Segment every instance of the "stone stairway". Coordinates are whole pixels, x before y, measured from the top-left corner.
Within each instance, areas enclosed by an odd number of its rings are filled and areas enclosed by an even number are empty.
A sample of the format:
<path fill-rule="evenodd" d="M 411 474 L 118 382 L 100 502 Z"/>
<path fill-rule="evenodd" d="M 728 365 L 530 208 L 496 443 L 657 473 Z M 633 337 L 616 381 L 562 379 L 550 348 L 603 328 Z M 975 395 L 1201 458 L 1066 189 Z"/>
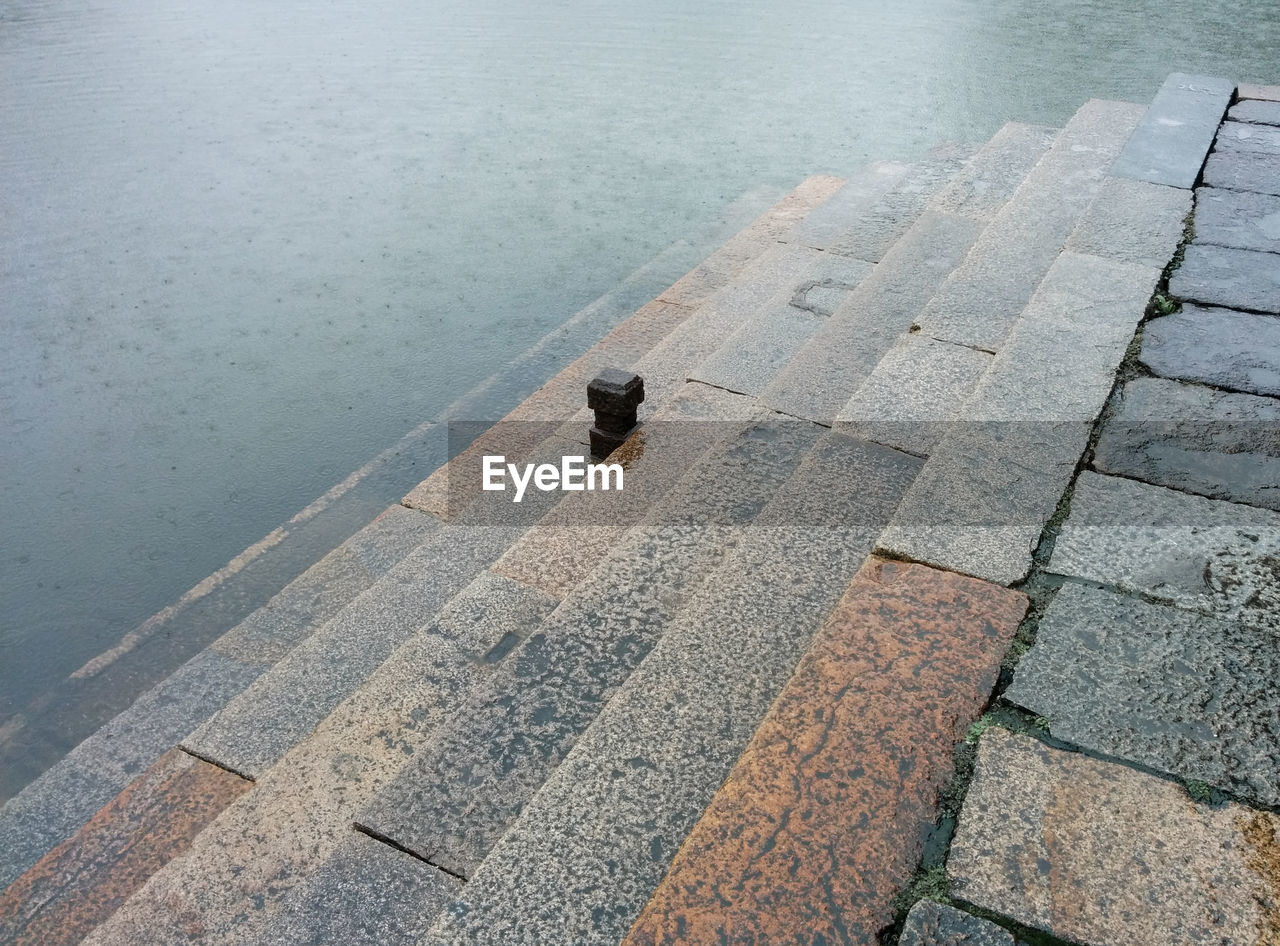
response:
<path fill-rule="evenodd" d="M 1154 107 L 1091 101 L 1060 131 L 1011 123 L 976 151 L 943 147 L 914 165 L 875 163 L 847 180 L 811 178 L 537 391 L 422 484 L 0 809 L 0 942 L 493 944 L 874 942 L 893 926 L 967 729 L 984 711 L 1029 602 L 1021 588 L 1042 533 L 1075 477 L 1125 354 L 1191 210 L 1191 184 L 1154 181 L 1150 165 L 1187 141 L 1166 140 Z M 644 427 L 612 457 L 627 470 L 623 493 L 528 491 L 519 505 L 480 490 L 479 457 L 496 452 L 515 463 L 585 453 L 585 383 L 604 366 L 631 369 L 645 377 Z M 940 944 L 947 928 L 987 922 L 941 905 L 912 913 L 901 940 Z M 1199 325 L 1167 316 L 1150 357 L 1178 360 Z M 1206 208 L 1205 233 L 1239 231 L 1236 190 Z M 1251 174 L 1256 137 L 1228 128 L 1233 156 L 1222 175 Z M 968 899 L 1013 920 L 1057 932 L 1033 911 L 986 894 Z M 1266 794 L 1267 763 L 1213 782 Z M 1103 495 L 1133 481 L 1085 473 L 1074 495 Z M 1053 553 L 1062 573 L 1092 575 L 1067 540 Z M 1020 673 L 1008 699 L 1032 705 L 1033 676 Z M 1274 253 L 1247 231 L 1233 253 Z M 1121 611 L 1080 589 L 1082 612 Z M 1188 265 L 1212 278 L 1216 249 Z M 1155 630 L 1158 615 L 1111 617 Z M 979 890 L 985 866 L 955 870 Z M 1200 371 L 1240 371 L 1223 357 Z"/>

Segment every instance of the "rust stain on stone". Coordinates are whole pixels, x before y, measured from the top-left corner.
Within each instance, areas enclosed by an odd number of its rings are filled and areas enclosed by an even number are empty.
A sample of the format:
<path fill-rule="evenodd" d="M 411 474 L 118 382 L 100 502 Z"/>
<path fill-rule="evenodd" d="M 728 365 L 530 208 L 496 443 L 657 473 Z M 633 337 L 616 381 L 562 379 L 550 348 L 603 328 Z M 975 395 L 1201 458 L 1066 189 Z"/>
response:
<path fill-rule="evenodd" d="M 868 942 L 893 918 L 892 898 L 908 880 L 921 854 L 922 827 L 935 818 L 938 792 L 951 776 L 953 748 L 987 701 L 1004 652 L 1026 610 L 1027 598 L 1015 591 L 932 568 L 872 558 L 853 581 L 735 767 L 680 850 L 663 881 L 624 942 L 630 946 L 661 944 L 824 942 L 830 944 Z"/>
<path fill-rule="evenodd" d="M 175 749 L 161 757 L 69 839 L 48 853 L 0 895 L 0 942 L 17 946 L 55 946 L 77 943 L 108 917 L 159 868 L 187 849 L 196 834 L 234 800 L 252 787 L 252 783 Z"/>
<path fill-rule="evenodd" d="M 1246 858 L 1247 865 L 1258 876 L 1262 890 L 1257 898 L 1262 911 L 1262 925 L 1254 946 L 1280 946 L 1280 840 L 1274 820 L 1259 812 L 1255 812 L 1237 819 L 1237 826 L 1250 849 Z"/>

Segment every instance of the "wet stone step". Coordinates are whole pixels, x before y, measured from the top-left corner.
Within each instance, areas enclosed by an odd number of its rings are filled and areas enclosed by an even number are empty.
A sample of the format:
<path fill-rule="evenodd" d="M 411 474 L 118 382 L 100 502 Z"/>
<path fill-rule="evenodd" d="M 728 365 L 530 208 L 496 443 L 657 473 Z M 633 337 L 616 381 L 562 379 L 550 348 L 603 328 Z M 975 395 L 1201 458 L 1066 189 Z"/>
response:
<path fill-rule="evenodd" d="M 1029 172 L 1053 144 L 1059 130 L 1043 126 L 1011 122 L 1003 126 L 955 176 L 930 205 L 933 210 L 984 221 L 988 221 L 996 215 L 1021 184 Z"/>
<path fill-rule="evenodd" d="M 231 802 L 251 788 L 253 784 L 174 748 L 163 755 L 70 838 L 52 850 L 0 894 L 0 941 L 13 946 L 55 946 L 78 943 L 159 869 L 186 850 L 195 836 Z"/>
<path fill-rule="evenodd" d="M 618 943 L 630 928 L 681 842 L 720 785 L 867 552 L 874 535 L 919 465 L 913 457 L 833 433 L 828 434 L 742 537 L 736 551 L 690 599 L 668 631 L 522 813 L 425 941 L 434 944 L 538 944 Z"/>
<path fill-rule="evenodd" d="M 1270 510 L 1205 498 L 1131 480 L 1084 471 L 1077 480 L 1067 518 L 1054 545 L 1048 571 L 1104 584 L 1176 605 L 1274 631 L 1280 630 L 1280 579 L 1274 565 L 1280 554 L 1280 515 Z"/>
<path fill-rule="evenodd" d="M 1187 189 L 1195 185 L 1215 134 L 1235 92 L 1234 83 L 1227 80 L 1174 72 L 1167 78 L 1111 168 L 1113 175 Z"/>
<path fill-rule="evenodd" d="M 1098 256 L 1112 260 L 1163 269 L 1174 255 L 1183 238 L 1186 219 L 1192 208 L 1192 193 L 1186 190 L 1122 178 L 1108 177 L 1102 184 L 1097 196 L 1081 217 L 1065 246 L 1067 251 Z"/>
<path fill-rule="evenodd" d="M 1154 374 L 1212 385 L 1225 389 L 1275 397 L 1280 395 L 1280 319 L 1254 314 L 1214 308 L 1203 308 L 1187 304 L 1179 312 L 1152 320 L 1144 326 L 1140 359 Z"/>
<path fill-rule="evenodd" d="M 823 251 L 831 251 L 855 229 L 861 224 L 869 209 L 912 170 L 912 166 L 894 162 L 874 162 L 854 174 L 824 203 L 813 210 L 797 224 L 790 238 L 794 242 Z"/>
<path fill-rule="evenodd" d="M 1069 583 L 1056 595 L 1039 625 L 1034 648 L 1019 661 L 1016 677 L 1003 697 L 1048 719 L 1053 736 L 1100 753 L 1136 762 L 1187 779 L 1194 779 L 1268 806 L 1280 806 L 1280 655 L 1272 632 Z"/>
<path fill-rule="evenodd" d="M 1017 946 L 1017 942 L 1012 934 L 996 924 L 944 904 L 925 900 L 917 903 L 908 914 L 897 946 Z"/>
<path fill-rule="evenodd" d="M 1228 117 L 1233 121 L 1254 123 L 1280 126 L 1280 101 L 1241 100 L 1228 111 Z"/>
<path fill-rule="evenodd" d="M 1280 400 L 1248 394 L 1230 393 L 1159 378 L 1139 378 L 1128 382 L 1119 394 L 1117 411 L 1108 419 L 1094 452 L 1093 467 L 1101 472 L 1122 475 L 1201 495 L 1280 510 Z"/>
<path fill-rule="evenodd" d="M 1255 946 L 1274 937 L 1280 902 L 1275 876 L 1280 818 L 1236 804 L 1212 806 L 1193 803 L 1182 786 L 1124 766 L 1050 748 L 1029 737 L 991 728 L 982 737 L 975 777 L 969 789 L 947 864 L 954 897 L 1074 943 L 1103 946 L 1125 943 L 1134 946 Z"/>
<path fill-rule="evenodd" d="M 1280 162 L 1273 156 L 1249 152 L 1221 152 L 1210 155 L 1205 167 L 1204 182 L 1208 186 L 1275 195 L 1280 195 Z"/>
<path fill-rule="evenodd" d="M 1280 253 L 1280 197 L 1269 195 L 1207 187 L 1196 190 L 1195 233 L 1197 242 L 1264 252 Z"/>
<path fill-rule="evenodd" d="M 1215 150 L 1222 152 L 1251 152 L 1280 157 L 1280 128 L 1231 121 L 1227 121 L 1219 129 L 1215 144 Z"/>
<path fill-rule="evenodd" d="M 935 821 L 938 790 L 951 778 L 954 747 L 986 703 L 1004 653 L 1027 607 L 1023 594 L 927 567 L 871 559 L 850 585 L 688 838 L 627 938 L 627 946 L 705 942 L 871 942 L 893 919 L 895 897 L 908 881 L 921 856 L 923 829 Z"/>
<path fill-rule="evenodd" d="M 1199 303 L 1280 315 L 1280 255 L 1193 243 L 1187 247 L 1183 263 L 1170 278 L 1170 293 L 1182 299 Z"/>

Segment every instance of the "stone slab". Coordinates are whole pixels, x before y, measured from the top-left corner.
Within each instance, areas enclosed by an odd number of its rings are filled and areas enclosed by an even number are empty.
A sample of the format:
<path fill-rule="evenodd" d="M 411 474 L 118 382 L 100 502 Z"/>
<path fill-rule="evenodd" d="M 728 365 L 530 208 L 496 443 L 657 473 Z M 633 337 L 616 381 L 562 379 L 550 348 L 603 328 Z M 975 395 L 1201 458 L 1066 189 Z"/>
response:
<path fill-rule="evenodd" d="M 1004 125 L 955 176 L 931 204 L 933 210 L 984 221 L 992 219 L 1012 196 L 1026 176 L 1052 145 L 1058 133 L 1056 128 L 1011 122 Z"/>
<path fill-rule="evenodd" d="M 1098 195 L 1081 217 L 1065 246 L 1068 251 L 1094 255 L 1109 259 L 1163 269 L 1173 257 L 1183 237 L 1186 219 L 1192 208 L 1192 191 L 1124 178 L 1110 177 L 1102 183 Z"/>
<path fill-rule="evenodd" d="M 56 847 L 0 894 L 0 941 L 17 946 L 57 946 L 78 943 L 161 867 L 186 850 L 195 836 L 232 801 L 251 789 L 251 783 L 175 749 L 164 754 L 90 820 L 75 835 Z"/>
<path fill-rule="evenodd" d="M 1280 395 L 1280 319 L 1222 309 L 1199 307 L 1187 304 L 1179 312 L 1152 320 L 1144 326 L 1140 359 L 1154 374 L 1197 382 L 1231 390 L 1275 397 Z"/>
<path fill-rule="evenodd" d="M 904 336 L 886 353 L 868 379 L 836 416 L 835 427 L 853 436 L 894 447 L 918 455 L 928 455 L 937 441 L 948 433 L 949 425 L 960 417 L 963 408 L 993 359 L 989 353 L 941 342 L 920 334 L 909 334 Z"/>
<path fill-rule="evenodd" d="M 1249 152 L 1221 152 L 1210 155 L 1205 167 L 1204 184 L 1208 186 L 1276 195 L 1280 195 L 1280 163 L 1268 155 Z"/>
<path fill-rule="evenodd" d="M 871 559 L 852 582 L 685 842 L 625 942 L 628 946 L 706 942 L 871 942 L 893 919 L 895 897 L 908 882 L 922 853 L 923 829 L 935 821 L 938 792 L 952 776 L 954 748 L 987 701 L 1005 651 L 1027 608 L 1027 599 L 1017 592 L 925 567 Z"/>
<path fill-rule="evenodd" d="M 1133 761 L 1184 779 L 1197 780 L 1268 806 L 1280 805 L 1280 721 L 1275 708 L 1280 702 L 1280 656 L 1271 632 L 1075 584 L 1066 584 L 1054 598 L 1039 625 L 1034 648 L 1020 660 L 1015 678 L 1003 697 L 1047 718 L 1055 737 L 1112 757 Z"/>
<path fill-rule="evenodd" d="M 1172 294 L 1182 299 L 1200 303 L 1280 315 L 1280 255 L 1193 243 L 1187 247 L 1183 264 L 1171 277 L 1169 287 Z"/>
<path fill-rule="evenodd" d="M 1084 471 L 1077 480 L 1067 518 L 1056 541 L 1047 570 L 1143 594 L 1149 598 L 1260 627 L 1280 631 L 1280 579 L 1274 566 L 1280 555 L 1280 515 L 1272 511 L 1200 497 L 1131 480 Z"/>
<path fill-rule="evenodd" d="M 1117 410 L 1109 417 L 1095 448 L 1093 466 L 1100 472 L 1121 475 L 1209 497 L 1280 510 L 1280 400 L 1248 394 L 1224 392 L 1159 378 L 1138 378 L 1128 382 L 1119 394 Z"/>
<path fill-rule="evenodd" d="M 1238 87 L 1238 97 L 1243 100 L 1258 100 L 1274 102 L 1280 102 L 1280 85 L 1265 85 L 1253 83 L 1241 83 Z"/>
<path fill-rule="evenodd" d="M 1008 334 L 1084 213 L 1103 185 L 1106 169 L 1143 112 L 1139 106 L 1094 100 L 1082 107 L 1058 136 L 1053 145 L 997 215 L 990 222 L 961 266 L 944 283 L 918 319 L 922 332 L 938 339 L 994 352 Z"/>
<path fill-rule="evenodd" d="M 863 560 L 878 523 L 885 520 L 919 462 L 900 453 L 830 433 L 745 533 L 725 564 L 695 594 L 676 621 L 522 813 L 426 940 L 431 943 L 568 944 L 618 942 L 633 923 L 681 842 L 732 767 L 813 636 Z"/>
<path fill-rule="evenodd" d="M 1243 122 L 1227 121 L 1220 127 L 1215 143 L 1215 150 L 1221 152 L 1249 152 L 1269 155 L 1275 158 L 1280 158 L 1280 128 L 1276 128 Z"/>
<path fill-rule="evenodd" d="M 1235 804 L 1214 807 L 1193 803 L 1181 786 L 1119 765 L 1049 748 L 1028 737 L 992 728 L 982 738 L 975 777 L 969 789 L 948 861 L 953 896 L 1069 941 L 1089 946 L 1186 944 L 1192 946 L 1255 946 L 1274 938 L 1280 905 L 1275 871 L 1280 850 L 1280 818 Z"/>
<path fill-rule="evenodd" d="M 965 218 L 927 212 L 893 246 L 874 270 L 816 332 L 761 395 L 762 402 L 776 411 L 828 425 L 875 368 L 881 357 L 908 330 L 944 278 L 962 261 L 982 228 L 979 222 Z"/>
<path fill-rule="evenodd" d="M 789 305 L 824 317 L 832 315 L 847 296 L 873 270 L 873 265 L 860 260 L 825 252 L 816 261 L 804 280 L 793 294 Z"/>
<path fill-rule="evenodd" d="M 1202 187 L 1196 193 L 1195 230 L 1196 242 L 1280 254 L 1280 197 L 1269 195 Z"/>
<path fill-rule="evenodd" d="M 330 943 L 345 946 L 392 946 L 415 943 L 426 933 L 437 914 L 462 886 L 462 882 L 407 854 L 353 831 L 348 841 L 288 902 L 255 942 L 260 946 L 325 946 Z"/>
<path fill-rule="evenodd" d="M 884 194 L 901 181 L 912 170 L 912 166 L 896 162 L 873 162 L 853 175 L 821 205 L 813 209 L 796 226 L 790 240 L 820 250 L 830 250 L 860 224 L 867 212 Z"/>
<path fill-rule="evenodd" d="M 1174 72 L 1168 77 L 1111 168 L 1112 175 L 1187 189 L 1195 186 L 1215 134 L 1235 92 L 1234 83 L 1227 80 Z"/>
<path fill-rule="evenodd" d="M 897 946 L 1018 946 L 1014 936 L 1000 926 L 947 905 L 925 900 L 917 903 L 908 914 Z"/>
<path fill-rule="evenodd" d="M 352 839 L 352 823 L 359 810 L 380 791 L 459 709 L 482 679 L 498 671 L 520 641 L 527 637 L 556 604 L 552 599 L 508 580 L 485 574 L 455 596 L 432 624 L 410 638 L 310 734 L 257 780 L 253 791 L 232 805 L 198 837 L 184 857 L 171 862 L 92 935 L 91 943 L 120 944 L 183 942 L 195 929 L 204 944 L 253 944 L 296 895 L 305 899 L 308 879 L 325 876 L 326 867 Z"/>
<path fill-rule="evenodd" d="M 1280 99 L 1270 101 L 1248 100 L 1242 95 L 1241 100 L 1228 111 L 1228 118 L 1234 121 L 1273 125 L 1280 125 Z"/>
<path fill-rule="evenodd" d="M 752 324 L 743 326 L 714 354 L 691 373 L 690 379 L 742 394 L 758 396 L 794 355 L 822 325 L 822 317 L 810 311 L 805 311 L 790 305 L 776 307 L 762 314 L 762 318 Z"/>

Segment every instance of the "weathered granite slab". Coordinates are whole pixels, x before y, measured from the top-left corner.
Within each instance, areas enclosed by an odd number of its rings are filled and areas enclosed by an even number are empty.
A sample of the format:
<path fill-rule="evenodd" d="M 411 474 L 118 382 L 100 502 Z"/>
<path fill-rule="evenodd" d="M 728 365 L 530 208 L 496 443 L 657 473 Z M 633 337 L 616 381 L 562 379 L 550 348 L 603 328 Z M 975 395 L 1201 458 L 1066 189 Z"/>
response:
<path fill-rule="evenodd" d="M 1228 111 L 1228 118 L 1234 121 L 1273 125 L 1280 125 L 1280 100 L 1267 101 L 1255 100 L 1246 100 L 1242 93 L 1241 100 Z"/>
<path fill-rule="evenodd" d="M 832 253 L 825 253 L 820 256 L 792 296 L 789 305 L 824 317 L 832 315 L 848 295 L 873 270 L 873 264 Z"/>
<path fill-rule="evenodd" d="M 1204 184 L 1209 186 L 1276 195 L 1280 195 L 1280 164 L 1272 156 L 1250 152 L 1221 152 L 1210 155 L 1204 170 Z"/>
<path fill-rule="evenodd" d="M 1010 331 L 1084 213 L 1104 183 L 1106 169 L 1143 112 L 1139 106 L 1093 100 L 1083 106 L 1061 132 L 1050 149 L 984 231 L 963 263 L 955 269 L 918 319 L 923 334 L 951 342 L 995 352 Z"/>
<path fill-rule="evenodd" d="M 1117 587 L 1182 607 L 1265 628 L 1280 630 L 1280 578 L 1276 564 L 1280 559 L 1280 513 L 1201 497 L 1125 479 L 1084 471 L 1077 480 L 1069 514 L 1056 541 L 1048 570 Z"/>
<path fill-rule="evenodd" d="M 935 821 L 938 792 L 951 777 L 954 748 L 987 701 L 1005 651 L 1027 607 L 1024 595 L 936 569 L 872 559 L 851 583 L 680 850 L 625 942 L 626 946 L 707 942 L 870 942 L 892 921 L 894 898 L 907 883 L 922 853 L 923 829 Z"/>
<path fill-rule="evenodd" d="M 1049 748 L 1033 739 L 990 728 L 982 738 L 975 779 L 970 787 L 947 864 L 954 896 L 1072 942 L 1100 946 L 1122 943 L 1134 946 L 1257 946 L 1273 936 L 1280 903 L 1275 877 L 1280 821 L 1275 815 L 1232 804 L 1215 807 L 1194 804 L 1181 786 L 1119 765 Z"/>
<path fill-rule="evenodd" d="M 1128 382 L 1120 393 L 1118 410 L 1107 421 L 1095 450 L 1093 466 L 1101 472 L 1122 475 L 1201 495 L 1280 510 L 1280 400 L 1248 394 L 1222 392 L 1159 378 L 1139 378 Z"/>
<path fill-rule="evenodd" d="M 1280 396 L 1280 319 L 1222 309 L 1198 307 L 1188 304 L 1179 312 L 1152 320 L 1144 326 L 1140 359 L 1155 374 L 1213 385 L 1222 388 L 1269 396 Z"/>
<path fill-rule="evenodd" d="M 1280 102 L 1280 85 L 1264 85 L 1253 83 L 1241 83 L 1238 87 L 1238 97 L 1243 100 L 1258 100 L 1274 102 Z"/>
<path fill-rule="evenodd" d="M 1054 736 L 1106 755 L 1136 762 L 1187 779 L 1194 779 L 1273 807 L 1280 802 L 1280 654 L 1272 632 L 1074 584 L 1066 584 L 1055 597 L 1039 625 L 1034 648 L 1019 661 L 1016 677 L 1003 697 L 1047 718 Z"/>
<path fill-rule="evenodd" d="M 1280 128 L 1275 128 L 1242 122 L 1228 121 L 1221 126 L 1215 141 L 1215 150 L 1222 152 L 1251 152 L 1280 157 Z"/>
<path fill-rule="evenodd" d="M 899 946 L 1016 946 L 1017 942 L 1012 934 L 996 924 L 943 904 L 925 900 L 917 903 L 908 914 L 898 942 Z"/>
<path fill-rule="evenodd" d="M 1196 242 L 1280 254 L 1280 197 L 1243 191 L 1234 191 L 1202 186 L 1196 192 L 1195 230 Z"/>
<path fill-rule="evenodd" d="M 1110 177 L 1103 182 L 1098 195 L 1081 217 L 1065 246 L 1065 250 L 1163 269 L 1172 258 L 1182 239 L 1186 219 L 1192 208 L 1192 191 L 1124 178 Z"/>
<path fill-rule="evenodd" d="M 1020 186 L 1027 175 L 1053 144 L 1059 130 L 1043 126 L 1011 122 L 1004 125 L 955 176 L 930 205 L 933 210 L 984 221 L 992 219 Z"/>
<path fill-rule="evenodd" d="M 1169 287 L 1172 294 L 1186 300 L 1207 304 L 1280 315 L 1280 255 L 1192 243 L 1187 247 L 1183 264 L 1171 277 Z"/>
<path fill-rule="evenodd" d="M 883 521 L 919 464 L 912 457 L 830 434 L 743 537 L 739 548 L 696 594 L 655 649 L 628 680 L 477 871 L 425 942 L 551 946 L 620 940 L 642 908 L 679 845 L 725 777 L 848 580 L 858 570 L 875 530 L 864 524 Z"/>
<path fill-rule="evenodd" d="M 1111 174 L 1186 189 L 1194 187 L 1219 125 L 1234 94 L 1234 83 L 1227 80 L 1174 72 L 1165 81 L 1145 115 L 1111 168 Z"/>
<path fill-rule="evenodd" d="M 822 204 L 810 211 L 796 226 L 789 240 L 820 250 L 829 250 L 861 223 L 869 209 L 888 191 L 903 179 L 912 169 L 911 165 L 894 162 L 873 162 L 854 174 Z"/>
<path fill-rule="evenodd" d="M 690 374 L 690 379 L 742 394 L 758 396 L 823 323 L 822 316 L 788 305 L 781 305 L 761 313 L 762 317 L 752 324 L 743 326 L 714 354 Z"/>

